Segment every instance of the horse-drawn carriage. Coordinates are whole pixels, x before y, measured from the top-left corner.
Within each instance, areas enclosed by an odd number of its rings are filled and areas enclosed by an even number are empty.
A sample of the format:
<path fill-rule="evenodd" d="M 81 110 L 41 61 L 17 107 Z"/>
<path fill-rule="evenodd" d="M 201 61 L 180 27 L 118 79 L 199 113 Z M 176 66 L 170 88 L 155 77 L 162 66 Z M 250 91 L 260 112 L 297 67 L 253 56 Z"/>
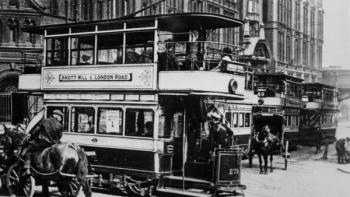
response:
<path fill-rule="evenodd" d="M 289 154 L 288 150 L 296 147 L 298 141 L 299 131 L 299 125 L 300 111 L 302 106 L 301 97 L 301 79 L 286 75 L 282 73 L 256 73 L 257 81 L 255 87 L 255 94 L 257 94 L 259 98 L 258 105 L 253 107 L 253 122 L 254 128 L 252 129 L 251 142 L 250 166 L 252 162 L 252 155 L 259 152 L 264 153 L 266 159 L 266 154 L 271 155 L 271 167 L 272 165 L 272 155 L 277 154 L 281 155 L 284 159 L 284 168 L 287 169 L 288 160 Z M 273 135 L 276 140 L 271 140 L 268 144 L 265 139 L 269 136 Z M 266 134 L 264 127 L 269 126 L 269 134 Z M 260 151 L 254 152 L 254 146 Z M 257 134 L 259 134 L 262 139 L 258 139 Z M 265 161 L 265 166 L 267 165 L 267 161 Z M 263 137 L 260 135 L 266 135 Z"/>
<path fill-rule="evenodd" d="M 32 164 L 29 170 L 29 174 L 25 174 L 24 163 L 24 158 L 20 156 L 21 151 L 28 139 L 28 132 L 39 124 L 43 117 L 43 111 L 33 118 L 33 119 L 25 129 L 18 126 L 7 125 L 3 125 L 3 132 L 0 136 L 0 144 L 2 148 L 1 163 L 2 172 L 1 173 L 1 181 L 2 189 L 6 188 L 9 195 L 12 196 L 23 196 L 30 197 L 34 195 L 36 189 L 36 185 L 42 185 L 43 193 L 48 196 L 49 192 L 48 187 L 54 185 L 58 187 L 58 189 L 62 196 L 76 196 L 83 191 L 86 197 L 91 195 L 90 185 L 88 183 L 88 162 L 87 157 L 81 148 L 75 145 L 66 143 L 55 144 L 42 150 L 38 150 L 31 153 L 31 160 Z"/>

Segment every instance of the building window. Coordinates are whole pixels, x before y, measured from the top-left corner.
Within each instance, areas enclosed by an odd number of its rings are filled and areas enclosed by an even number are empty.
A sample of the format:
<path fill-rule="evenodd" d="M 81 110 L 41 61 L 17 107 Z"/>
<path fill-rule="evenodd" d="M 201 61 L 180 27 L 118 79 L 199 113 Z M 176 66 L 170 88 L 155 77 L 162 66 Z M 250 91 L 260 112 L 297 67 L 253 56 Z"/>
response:
<path fill-rule="evenodd" d="M 308 51 L 307 42 L 308 41 L 304 40 L 303 45 L 303 63 L 305 66 L 308 65 Z"/>
<path fill-rule="evenodd" d="M 17 8 L 19 8 L 19 1 L 17 0 L 10 0 L 9 2 L 9 6 L 13 6 Z"/>
<path fill-rule="evenodd" d="M 284 34 L 283 32 L 279 32 L 278 35 L 278 57 L 279 61 L 283 62 L 284 60 L 285 62 L 285 43 Z"/>
<path fill-rule="evenodd" d="M 70 16 L 73 20 L 77 20 L 78 16 L 77 17 L 78 9 L 78 3 L 77 1 L 79 0 L 73 0 L 71 1 L 70 12 Z M 83 6 L 85 5 L 83 4 L 82 4 Z M 85 11 L 84 8 L 83 11 Z"/>
<path fill-rule="evenodd" d="M 102 20 L 103 18 L 103 13 L 104 11 L 103 6 L 103 2 L 102 1 L 98 1 L 97 4 L 97 20 Z"/>
<path fill-rule="evenodd" d="M 295 3 L 295 20 L 296 30 L 300 31 L 300 2 L 297 0 Z"/>
<path fill-rule="evenodd" d="M 286 37 L 286 59 L 287 63 L 290 63 L 291 59 L 291 46 L 292 48 L 291 43 L 291 38 L 288 34 Z"/>
<path fill-rule="evenodd" d="M 249 0 L 248 5 L 248 13 L 251 14 L 259 14 L 259 1 L 257 0 Z"/>
<path fill-rule="evenodd" d="M 310 21 L 311 25 L 310 23 L 311 29 L 311 37 L 314 38 L 315 36 L 315 25 L 316 27 L 315 22 L 315 8 L 312 8 L 311 11 Z"/>
<path fill-rule="evenodd" d="M 93 11 L 92 13 L 93 5 L 92 0 L 82 0 L 82 7 L 81 5 L 82 9 L 82 18 L 84 21 L 91 20 L 92 20 L 93 16 Z"/>
<path fill-rule="evenodd" d="M 58 7 L 58 3 L 57 0 L 52 0 L 49 2 L 51 2 L 50 6 L 50 10 L 51 14 L 56 15 L 60 14 L 59 13 Z"/>
<path fill-rule="evenodd" d="M 308 33 L 308 9 L 307 4 L 304 4 L 303 10 L 304 14 L 303 12 L 303 18 L 304 22 L 303 20 L 304 24 L 303 22 L 304 26 L 304 34 L 307 35 Z"/>
<path fill-rule="evenodd" d="M 19 22 L 17 20 L 13 20 L 9 19 L 8 21 L 9 33 L 9 41 L 12 42 L 16 42 L 18 41 L 19 27 Z"/>
<path fill-rule="evenodd" d="M 300 62 L 300 49 L 299 40 L 297 39 L 295 39 L 294 50 L 295 50 L 294 53 L 295 53 L 294 56 L 295 59 L 295 63 L 297 66 Z"/>

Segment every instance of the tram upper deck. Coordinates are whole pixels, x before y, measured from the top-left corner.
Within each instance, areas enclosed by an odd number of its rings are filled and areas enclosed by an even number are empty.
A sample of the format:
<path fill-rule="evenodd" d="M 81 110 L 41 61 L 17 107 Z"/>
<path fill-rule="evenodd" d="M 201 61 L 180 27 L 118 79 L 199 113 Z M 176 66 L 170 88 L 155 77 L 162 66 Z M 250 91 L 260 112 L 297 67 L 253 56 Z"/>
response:
<path fill-rule="evenodd" d="M 204 72 L 215 70 L 220 64 L 223 48 L 229 48 L 235 52 L 239 47 L 225 43 L 208 41 L 208 33 L 216 29 L 237 27 L 242 25 L 242 21 L 229 17 L 216 14 L 190 13 L 128 18 L 122 18 L 113 20 L 86 22 L 43 26 L 25 29 L 27 32 L 40 34 L 44 35 L 44 57 L 45 65 L 42 70 L 41 77 L 29 75 L 22 75 L 19 81 L 21 90 L 42 90 L 46 91 L 55 90 L 65 91 L 70 90 L 99 90 L 130 91 L 137 90 L 154 91 L 158 90 L 171 91 L 188 91 L 224 93 L 229 96 L 232 92 L 226 88 L 235 75 L 234 80 L 243 85 L 237 87 L 236 95 L 243 95 L 246 71 L 246 65 L 235 62 L 238 52 L 232 54 L 232 61 L 227 63 L 219 72 Z M 41 80 L 41 83 L 34 87 L 24 82 L 30 80 Z M 86 86 L 87 82 L 95 81 L 94 86 Z M 187 84 L 187 87 L 176 87 L 176 85 Z M 170 86 L 175 84 L 175 88 Z"/>
<path fill-rule="evenodd" d="M 334 87 L 326 84 L 320 83 L 307 83 L 303 84 L 303 102 L 305 106 L 305 109 L 313 110 L 322 109 L 337 110 L 338 103 L 337 96 L 337 89 Z"/>
<path fill-rule="evenodd" d="M 256 74 L 257 80 L 255 92 L 259 97 L 263 99 L 263 105 L 270 106 L 275 106 L 290 107 L 301 108 L 301 85 L 302 79 L 297 78 L 279 73 L 259 73 L 261 74 Z"/>

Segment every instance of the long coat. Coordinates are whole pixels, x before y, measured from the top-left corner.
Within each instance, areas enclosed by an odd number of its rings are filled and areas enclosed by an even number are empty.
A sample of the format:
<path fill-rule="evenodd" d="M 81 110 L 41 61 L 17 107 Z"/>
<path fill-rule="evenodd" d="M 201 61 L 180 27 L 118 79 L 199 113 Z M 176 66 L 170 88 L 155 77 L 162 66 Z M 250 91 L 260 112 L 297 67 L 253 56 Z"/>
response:
<path fill-rule="evenodd" d="M 33 145 L 37 147 L 48 147 L 54 144 L 59 143 L 62 136 L 63 129 L 64 129 L 62 124 L 57 120 L 55 118 L 51 117 L 51 118 L 44 119 L 39 122 L 39 124 L 30 131 L 30 137 L 29 142 Z"/>
<path fill-rule="evenodd" d="M 210 132 L 210 142 L 211 146 L 210 149 L 212 150 L 215 148 L 220 148 L 218 147 L 224 148 L 228 148 L 231 146 L 232 142 L 232 138 L 233 134 L 232 130 L 222 123 L 217 123 L 219 124 L 215 124 L 211 125 Z"/>

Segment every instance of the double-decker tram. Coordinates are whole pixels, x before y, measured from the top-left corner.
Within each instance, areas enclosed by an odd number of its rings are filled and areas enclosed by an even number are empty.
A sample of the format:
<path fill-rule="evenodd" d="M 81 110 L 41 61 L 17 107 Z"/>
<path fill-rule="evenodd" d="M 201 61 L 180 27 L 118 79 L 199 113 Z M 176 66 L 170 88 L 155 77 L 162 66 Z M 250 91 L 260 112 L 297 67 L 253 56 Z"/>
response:
<path fill-rule="evenodd" d="M 288 151 L 287 143 L 291 149 L 296 146 L 299 134 L 299 125 L 300 111 L 302 106 L 301 95 L 301 79 L 286 75 L 282 73 L 256 73 L 257 81 L 255 91 L 259 98 L 259 104 L 253 108 L 253 118 L 254 130 L 258 130 L 267 125 L 271 128 L 271 133 L 275 135 L 283 142 L 284 148 Z"/>
<path fill-rule="evenodd" d="M 335 87 L 326 84 L 318 83 L 304 83 L 303 86 L 303 94 L 302 98 L 304 106 L 301 112 L 300 136 L 299 139 L 300 143 L 304 145 L 320 145 L 326 143 L 326 142 L 331 143 L 335 141 L 337 122 L 336 118 L 339 111 L 338 107 L 337 90 Z"/>
<path fill-rule="evenodd" d="M 30 29 L 26 31 L 44 35 L 45 64 L 40 75 L 21 75 L 20 80 L 20 89 L 25 90 L 40 89 L 44 95 L 44 103 L 47 117 L 57 108 L 65 114 L 64 122 L 65 130 L 62 140 L 78 144 L 84 148 L 98 177 L 91 182 L 94 187 L 109 189 L 118 189 L 140 195 L 150 195 L 155 188 L 157 192 L 193 196 L 210 196 L 222 193 L 233 193 L 240 190 L 240 151 L 234 148 L 212 147 L 213 142 L 209 135 L 209 119 L 207 114 L 214 109 L 223 108 L 241 119 L 231 122 L 238 127 L 249 127 L 251 120 L 250 108 L 237 108 L 232 102 L 244 99 L 245 75 L 244 65 L 229 61 L 225 66 L 219 64 L 223 48 L 235 48 L 231 45 L 207 41 L 207 33 L 213 29 L 239 27 L 243 21 L 216 14 L 183 13 L 179 14 L 126 18 L 111 20 L 44 26 Z M 24 83 L 30 80 L 34 83 Z"/>

